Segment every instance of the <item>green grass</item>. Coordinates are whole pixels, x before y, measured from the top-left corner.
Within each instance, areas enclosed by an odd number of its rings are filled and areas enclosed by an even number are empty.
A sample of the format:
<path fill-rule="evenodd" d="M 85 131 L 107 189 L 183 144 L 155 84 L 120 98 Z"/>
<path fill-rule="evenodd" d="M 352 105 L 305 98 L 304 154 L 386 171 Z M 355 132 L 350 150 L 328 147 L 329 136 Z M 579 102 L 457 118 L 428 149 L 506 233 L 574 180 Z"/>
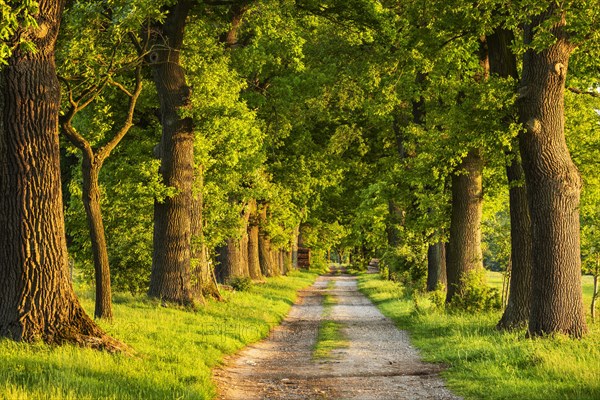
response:
<path fill-rule="evenodd" d="M 439 312 L 415 312 L 413 300 L 406 297 L 404 289 L 397 284 L 373 275 L 361 275 L 359 279 L 359 287 L 380 309 L 384 314 L 394 320 L 400 328 L 410 331 L 412 343 L 419 348 L 426 361 L 442 363 L 449 367 L 442 373 L 452 391 L 469 399 L 579 399 L 600 399 L 600 324 L 590 324 L 590 334 L 581 340 L 573 340 L 563 336 L 541 339 L 526 339 L 524 331 L 508 333 L 496 331 L 495 326 L 500 317 L 500 312 L 470 315 L 462 314 L 447 314 Z"/>
<path fill-rule="evenodd" d="M 593 291 L 593 276 L 589 275 L 583 275 L 582 278 L 582 283 L 584 306 L 585 310 L 589 315 Z M 500 292 L 502 288 L 502 273 L 490 271 L 486 271 L 486 278 L 488 285 L 497 288 Z"/>
<path fill-rule="evenodd" d="M 333 358 L 333 351 L 339 349 L 347 347 L 348 343 L 342 332 L 343 325 L 338 322 L 330 320 L 325 320 L 321 322 L 319 329 L 316 343 L 312 354 L 313 359 L 320 360 Z"/>
<path fill-rule="evenodd" d="M 323 308 L 322 314 L 324 319 L 320 323 L 316 341 L 313 351 L 312 357 L 316 360 L 324 360 L 333 358 L 333 350 L 344 348 L 348 346 L 347 340 L 342 331 L 344 325 L 331 319 L 330 318 L 333 306 L 338 303 L 336 297 L 329 293 L 324 293 L 322 302 Z M 335 287 L 335 280 L 330 280 L 326 287 L 328 291 Z"/>
<path fill-rule="evenodd" d="M 304 272 L 293 272 L 287 277 L 269 278 L 265 284 L 254 285 L 246 292 L 224 292 L 225 302 L 210 301 L 196 312 L 161 307 L 158 302 L 125 294 L 115 294 L 114 299 L 114 324 L 102 323 L 103 328 L 110 334 L 131 346 L 136 351 L 136 356 L 115 355 L 71 346 L 51 347 L 41 344 L 31 345 L 4 340 L 0 342 L 0 398 L 24 400 L 35 399 L 113 399 L 117 400 L 138 399 L 212 399 L 215 395 L 215 387 L 211 380 L 211 368 L 220 364 L 224 356 L 235 352 L 248 344 L 259 340 L 267 335 L 272 327 L 280 323 L 292 305 L 298 290 L 311 284 L 317 276 Z M 88 313 L 94 309 L 90 293 L 82 293 L 81 300 Z"/>

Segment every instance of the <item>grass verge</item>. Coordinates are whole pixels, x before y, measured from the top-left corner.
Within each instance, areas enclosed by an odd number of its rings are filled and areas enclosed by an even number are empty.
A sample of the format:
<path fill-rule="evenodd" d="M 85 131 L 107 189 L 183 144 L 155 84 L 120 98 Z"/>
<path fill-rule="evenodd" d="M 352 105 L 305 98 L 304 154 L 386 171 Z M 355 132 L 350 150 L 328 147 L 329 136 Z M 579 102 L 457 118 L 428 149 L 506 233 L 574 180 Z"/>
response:
<path fill-rule="evenodd" d="M 319 326 L 317 337 L 312 356 L 316 360 L 325 360 L 333 358 L 333 350 L 344 348 L 348 346 L 347 340 L 342 331 L 344 325 L 331 319 L 331 312 L 333 307 L 337 302 L 336 298 L 331 293 L 325 293 L 323 297 L 323 319 Z M 330 280 L 327 285 L 327 290 L 333 289 L 335 285 L 335 280 Z"/>
<path fill-rule="evenodd" d="M 124 294 L 115 294 L 114 299 L 115 323 L 100 323 L 108 333 L 131 346 L 138 354 L 134 357 L 109 354 L 72 346 L 52 347 L 41 344 L 30 345 L 6 340 L 0 340 L 0 399 L 36 400 L 57 399 L 66 400 L 109 399 L 119 400 L 138 399 L 212 399 L 216 393 L 211 378 L 211 369 L 219 364 L 225 355 L 231 354 L 248 344 L 266 337 L 271 328 L 281 322 L 295 300 L 297 291 L 311 284 L 316 278 L 315 273 L 293 272 L 287 277 L 268 278 L 266 284 L 254 285 L 245 292 L 224 292 L 225 302 L 210 301 L 196 312 L 161 307 L 159 302 Z M 93 301 L 90 293 L 83 293 L 80 300 L 89 313 L 93 311 Z"/>
<path fill-rule="evenodd" d="M 508 333 L 496 331 L 495 325 L 501 316 L 500 312 L 480 314 L 443 313 L 430 310 L 426 312 L 415 312 L 415 300 L 406 295 L 405 290 L 396 283 L 382 280 L 378 275 L 361 275 L 359 279 L 359 289 L 371 299 L 385 315 L 394 320 L 399 328 L 409 330 L 412 343 L 419 348 L 426 361 L 443 363 L 449 367 L 442 373 L 450 389 L 468 399 L 572 399 L 585 400 L 600 399 L 600 327 L 598 323 L 590 325 L 590 334 L 581 340 L 573 340 L 563 336 L 541 339 L 526 339 L 524 331 Z"/>
<path fill-rule="evenodd" d="M 332 320 L 325 320 L 321 322 L 318 333 L 317 340 L 313 353 L 313 359 L 318 360 L 324 360 L 333 358 L 333 351 L 342 348 L 347 347 L 347 342 L 341 331 L 343 327 L 343 325 Z"/>

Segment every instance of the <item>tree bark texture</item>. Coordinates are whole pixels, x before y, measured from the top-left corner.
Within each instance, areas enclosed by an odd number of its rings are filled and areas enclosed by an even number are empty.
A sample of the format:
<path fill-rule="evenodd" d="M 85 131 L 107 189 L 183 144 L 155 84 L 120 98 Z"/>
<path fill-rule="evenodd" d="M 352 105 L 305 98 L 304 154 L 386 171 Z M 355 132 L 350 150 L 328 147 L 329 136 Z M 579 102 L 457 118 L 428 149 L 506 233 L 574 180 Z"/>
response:
<path fill-rule="evenodd" d="M 192 236 L 191 259 L 191 285 L 194 298 L 203 299 L 207 297 L 211 297 L 220 300 L 221 298 L 214 270 L 210 263 L 210 259 L 205 241 L 204 232 L 204 221 L 203 217 L 204 201 L 203 195 L 204 173 L 202 168 L 198 168 L 198 173 L 196 178 L 197 192 L 193 197 L 192 220 L 191 228 Z"/>
<path fill-rule="evenodd" d="M 95 271 L 95 286 L 96 296 L 94 317 L 111 320 L 113 316 L 112 311 L 111 285 L 109 261 L 105 231 L 101 212 L 100 201 L 100 189 L 98 181 L 100 166 L 84 154 L 82 165 L 83 184 L 82 187 L 82 198 L 87 218 L 90 235 Z"/>
<path fill-rule="evenodd" d="M 298 256 L 299 238 L 300 226 L 297 226 L 294 230 L 292 235 L 291 248 L 291 258 L 292 268 L 294 269 L 298 269 Z"/>
<path fill-rule="evenodd" d="M 187 15 L 191 5 L 191 1 L 181 0 L 172 6 L 163 24 L 155 28 L 152 51 L 149 56 L 153 71 L 153 76 L 160 101 L 161 109 L 162 137 L 157 150 L 161 160 L 159 172 L 165 185 L 176 188 L 177 194 L 161 202 L 155 201 L 153 251 L 153 261 L 149 295 L 167 301 L 182 304 L 191 304 L 193 300 L 190 280 L 191 256 L 191 235 L 192 189 L 194 178 L 194 138 L 191 118 L 181 118 L 179 112 L 189 104 L 190 89 L 186 82 L 185 73 L 180 63 L 180 51 L 182 46 Z"/>
<path fill-rule="evenodd" d="M 260 267 L 259 246 L 259 221 L 258 210 L 256 200 L 250 200 L 248 208 L 249 219 L 248 222 L 248 266 L 249 276 L 254 280 L 258 280 L 262 279 L 262 275 Z"/>
<path fill-rule="evenodd" d="M 0 336 L 22 341 L 42 340 L 54 344 L 72 342 L 82 345 L 113 350 L 120 348 L 119 343 L 105 335 L 99 327 L 88 317 L 76 298 L 70 280 L 64 223 L 60 170 L 58 130 L 58 112 L 60 108 L 60 91 L 55 69 L 54 50 L 64 1 L 40 0 L 37 18 L 39 28 L 28 32 L 37 49 L 35 53 L 26 53 L 16 49 L 0 72 L 0 278 L 3 287 L 0 293 Z"/>
<path fill-rule="evenodd" d="M 587 331 L 582 298 L 581 273 L 579 204 L 581 181 L 577 168 L 572 161 L 566 144 L 564 132 L 564 89 L 569 59 L 574 47 L 569 43 L 564 30 L 566 22 L 562 14 L 562 20 L 552 30 L 558 40 L 545 50 L 539 52 L 528 50 L 523 58 L 523 75 L 519 91 L 520 97 L 518 103 L 520 118 L 526 130 L 520 138 L 520 145 L 532 223 L 533 285 L 529 332 L 532 337 L 560 332 L 581 338 Z M 529 44 L 533 39 L 535 28 L 546 19 L 561 12 L 553 4 L 547 12 L 533 19 L 532 23 L 525 27 L 524 34 L 525 43 Z"/>
<path fill-rule="evenodd" d="M 507 177 L 509 185 L 509 195 L 511 230 L 511 267 L 508 302 L 502 317 L 497 326 L 500 329 L 516 329 L 526 326 L 529 319 L 532 287 L 531 273 L 532 263 L 531 222 L 527 200 L 526 190 L 520 156 L 518 152 L 518 142 L 514 141 L 512 153 L 508 155 L 511 159 L 506 168 Z M 518 79 L 517 61 L 510 47 L 514 39 L 513 31 L 499 28 L 492 34 L 487 37 L 491 73 L 502 78 L 513 78 L 516 82 Z"/>
<path fill-rule="evenodd" d="M 274 261 L 272 258 L 272 252 L 270 238 L 263 232 L 259 232 L 259 258 L 260 262 L 261 272 L 263 276 L 268 277 L 276 276 Z"/>
<path fill-rule="evenodd" d="M 532 288 L 532 264 L 533 258 L 532 249 L 531 220 L 528 207 L 526 189 L 524 183 L 524 173 L 519 159 L 517 156 L 507 168 L 507 174 L 509 185 L 511 231 L 511 265 L 508 304 L 498 325 L 499 329 L 517 329 L 526 326 L 530 315 Z"/>
<path fill-rule="evenodd" d="M 427 286 L 427 291 L 433 291 L 441 284 L 447 287 L 446 258 L 446 248 L 445 243 L 440 241 L 434 244 L 429 245 L 427 257 L 428 261 Z"/>
<path fill-rule="evenodd" d="M 450 302 L 453 296 L 462 291 L 462 278 L 469 271 L 483 268 L 481 242 L 481 224 L 483 199 L 482 184 L 483 161 L 479 150 L 470 150 L 460 165 L 457 172 L 452 177 L 452 203 L 450 235 L 447 251 L 447 274 L 448 286 L 446 302 Z"/>
<path fill-rule="evenodd" d="M 245 277 L 249 276 L 247 268 L 248 262 L 247 258 L 248 254 L 247 250 L 248 244 L 248 238 L 246 234 L 245 238 L 233 238 L 227 239 L 225 244 L 219 247 L 217 259 L 218 264 L 216 271 L 217 280 L 222 283 L 227 283 L 228 280 L 233 277 Z"/>
<path fill-rule="evenodd" d="M 270 277 L 278 275 L 277 266 L 277 259 L 273 257 L 273 250 L 270 239 L 265 229 L 267 224 L 268 212 L 268 204 L 261 204 L 259 207 L 259 261 L 262 275 L 266 277 Z"/>
<path fill-rule="evenodd" d="M 218 255 L 217 278 L 219 282 L 225 283 L 229 278 L 236 277 L 249 277 L 249 264 L 248 260 L 249 254 L 249 243 L 248 226 L 250 217 L 249 208 L 247 204 L 242 212 L 242 225 L 239 230 L 237 237 L 227 239 L 226 243 L 218 248 Z"/>

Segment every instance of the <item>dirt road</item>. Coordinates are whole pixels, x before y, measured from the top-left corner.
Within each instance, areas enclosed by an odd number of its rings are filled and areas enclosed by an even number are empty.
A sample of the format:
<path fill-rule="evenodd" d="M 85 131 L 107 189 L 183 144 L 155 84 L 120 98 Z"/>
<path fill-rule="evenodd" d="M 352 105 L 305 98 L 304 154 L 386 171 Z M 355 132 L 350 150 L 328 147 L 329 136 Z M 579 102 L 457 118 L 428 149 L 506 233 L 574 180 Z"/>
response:
<path fill-rule="evenodd" d="M 379 399 L 460 399 L 448 391 L 438 375 L 439 366 L 422 362 L 417 351 L 409 344 L 406 332 L 397 329 L 389 319 L 385 318 L 371 302 L 357 290 L 356 278 L 345 275 L 321 276 L 312 287 L 300 293 L 299 302 L 295 305 L 282 325 L 274 330 L 268 339 L 250 346 L 228 361 L 227 366 L 215 372 L 215 379 L 219 387 L 220 399 L 358 399 L 362 400 Z M 340 324 L 342 333 L 346 340 L 347 347 L 334 350 L 331 358 L 315 360 L 312 354 L 320 322 L 324 318 L 322 300 L 325 293 L 333 297 L 335 305 L 330 309 L 326 318 Z M 335 284 L 328 284 L 332 279 Z"/>

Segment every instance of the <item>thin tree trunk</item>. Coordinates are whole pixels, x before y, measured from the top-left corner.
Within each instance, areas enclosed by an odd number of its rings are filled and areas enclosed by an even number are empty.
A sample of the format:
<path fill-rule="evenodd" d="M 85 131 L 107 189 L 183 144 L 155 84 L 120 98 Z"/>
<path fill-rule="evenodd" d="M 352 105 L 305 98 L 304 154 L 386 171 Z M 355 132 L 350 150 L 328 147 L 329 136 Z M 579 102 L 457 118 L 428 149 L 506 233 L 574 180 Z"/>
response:
<path fill-rule="evenodd" d="M 481 224 L 483 197 L 482 188 L 482 180 L 483 162 L 479 150 L 471 150 L 463 160 L 456 174 L 452 175 L 452 203 L 450 235 L 447 251 L 447 274 L 448 286 L 446 302 L 450 302 L 454 295 L 461 292 L 463 283 L 463 276 L 470 271 L 483 268 L 481 242 Z"/>
<path fill-rule="evenodd" d="M 531 223 L 527 201 L 526 189 L 524 185 L 523 169 L 516 154 L 511 164 L 507 168 L 507 174 L 509 185 L 511 231 L 511 265 L 508 303 L 502 317 L 497 326 L 500 329 L 518 329 L 526 326 L 530 315 L 532 280 L 531 270 L 533 257 L 532 252 Z"/>
<path fill-rule="evenodd" d="M 277 257 L 278 263 L 277 261 L 278 266 L 278 270 L 280 275 L 284 275 L 286 274 L 284 262 L 284 253 L 283 249 L 277 249 L 275 255 Z"/>
<path fill-rule="evenodd" d="M 582 337 L 587 331 L 582 295 L 581 276 L 579 204 L 581 181 L 577 168 L 572 161 L 566 144 L 564 132 L 564 89 L 569 59 L 574 47 L 567 41 L 564 16 L 553 4 L 547 12 L 536 17 L 524 29 L 525 44 L 531 43 L 537 26 L 549 18 L 556 16 L 562 17 L 552 30 L 558 40 L 546 49 L 540 52 L 528 50 L 523 59 L 523 74 L 518 105 L 521 120 L 527 132 L 519 137 L 527 188 L 527 194 L 532 223 L 533 285 L 529 332 L 533 336 L 561 333 L 569 334 L 575 337 Z"/>
<path fill-rule="evenodd" d="M 47 343 L 58 344 L 69 342 L 91 347 L 117 350 L 124 347 L 109 337 L 88 317 L 76 298 L 70 281 L 64 224 L 60 171 L 58 129 L 58 111 L 60 107 L 60 92 L 55 70 L 54 49 L 64 1 L 41 0 L 39 4 L 38 29 L 29 34 L 38 49 L 34 54 L 16 49 L 0 72 L 0 239 L 0 280 L 3 284 L 0 294 L 0 336 L 22 341 L 42 340 Z"/>
<path fill-rule="evenodd" d="M 95 303 L 95 317 L 112 320 L 112 300 L 109 258 L 101 208 L 99 178 L 99 173 L 105 161 L 127 133 L 133 125 L 133 120 L 135 108 L 142 89 L 142 72 L 140 65 L 136 69 L 136 79 L 135 90 L 131 93 L 119 85 L 118 86 L 129 98 L 127 114 L 122 126 L 109 140 L 97 149 L 92 148 L 90 142 L 81 135 L 73 125 L 73 121 L 77 113 L 85 108 L 100 94 L 101 90 L 91 90 L 89 97 L 85 89 L 81 98 L 75 100 L 72 89 L 67 82 L 70 107 L 60 121 L 65 137 L 82 152 L 82 161 L 81 165 L 83 182 L 82 189 L 82 200 L 86 213 L 89 231 L 95 271 L 96 298 Z"/>
<path fill-rule="evenodd" d="M 434 244 L 429 245 L 428 250 L 428 263 L 427 286 L 427 291 L 433 291 L 441 284 L 447 287 L 446 268 L 446 248 L 445 243 L 440 241 Z"/>
<path fill-rule="evenodd" d="M 532 261 L 531 222 L 528 206 L 523 172 L 520 157 L 517 152 L 518 142 L 514 141 L 510 164 L 506 166 L 506 170 L 509 186 L 509 195 L 511 230 L 511 265 L 508 301 L 502 317 L 497 326 L 500 329 L 514 329 L 526 326 L 529 319 L 531 299 L 531 289 L 532 285 L 531 276 Z M 511 78 L 518 81 L 517 61 L 510 47 L 514 39 L 512 31 L 498 28 L 493 34 L 487 37 L 490 65 L 490 72 L 502 78 Z"/>
<path fill-rule="evenodd" d="M 292 252 L 289 250 L 285 250 L 284 253 L 284 268 L 287 274 L 293 270 L 292 256 Z"/>
<path fill-rule="evenodd" d="M 82 198 L 87 217 L 95 270 L 96 295 L 95 304 L 95 317 L 112 320 L 111 280 L 107 246 L 103 221 L 100 205 L 100 189 L 98 181 L 99 172 L 101 165 L 97 164 L 92 164 L 93 161 L 86 157 L 84 152 L 84 158 L 82 162 L 82 173 L 83 177 L 82 194 Z"/>
<path fill-rule="evenodd" d="M 596 313 L 596 302 L 599 295 L 598 281 L 600 274 L 600 253 L 596 253 L 596 258 L 595 271 L 593 277 L 593 289 L 591 305 L 591 315 L 592 321 L 595 321 Z"/>
<path fill-rule="evenodd" d="M 299 236 L 300 226 L 299 225 L 294 228 L 294 230 L 292 236 L 291 246 L 292 268 L 294 269 L 298 269 L 298 254 L 299 240 Z"/>
<path fill-rule="evenodd" d="M 161 160 L 159 171 L 165 185 L 176 188 L 177 194 L 161 202 L 155 201 L 155 215 L 153 262 L 150 285 L 149 296 L 180 304 L 193 304 L 191 285 L 191 235 L 192 189 L 194 177 L 194 138 L 191 118 L 180 118 L 180 111 L 189 105 L 190 89 L 186 82 L 185 73 L 180 63 L 180 51 L 182 47 L 186 20 L 191 4 L 189 0 L 179 0 L 170 10 L 163 24 L 155 29 L 153 40 L 154 45 L 149 57 L 152 66 L 154 79 L 161 105 L 162 138 L 157 150 Z"/>
<path fill-rule="evenodd" d="M 248 213 L 249 217 L 248 224 L 248 268 L 250 277 L 255 280 L 259 280 L 262 279 L 262 275 L 260 267 L 259 246 L 259 221 L 258 210 L 256 200 L 250 200 L 248 208 Z"/>
<path fill-rule="evenodd" d="M 221 298 L 214 271 L 209 262 L 208 251 L 205 241 L 204 232 L 204 221 L 203 217 L 204 201 L 203 193 L 204 179 L 204 172 L 200 166 L 196 179 L 197 193 L 193 198 L 192 221 L 192 242 L 191 265 L 191 283 L 194 297 L 201 299 L 207 297 L 211 297 L 221 301 Z"/>

